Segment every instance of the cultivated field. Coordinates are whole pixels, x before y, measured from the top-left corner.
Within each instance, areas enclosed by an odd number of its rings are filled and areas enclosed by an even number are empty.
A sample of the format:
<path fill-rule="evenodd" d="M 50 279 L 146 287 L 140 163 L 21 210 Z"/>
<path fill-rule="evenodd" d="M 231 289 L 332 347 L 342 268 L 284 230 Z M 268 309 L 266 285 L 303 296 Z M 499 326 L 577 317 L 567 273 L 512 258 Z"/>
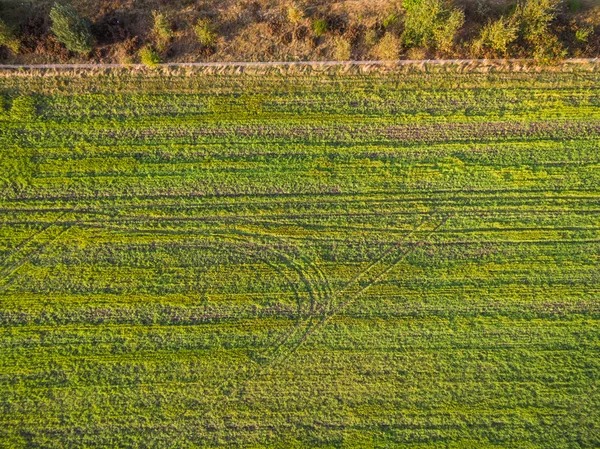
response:
<path fill-rule="evenodd" d="M 0 80 L 3 103 L 0 130 L 0 447 L 64 447 L 493 448 L 590 448 L 600 446 L 600 70 L 576 65 L 562 69 L 521 71 L 498 68 L 481 73 L 461 67 L 277 69 L 189 69 L 148 71 L 4 73 Z"/>

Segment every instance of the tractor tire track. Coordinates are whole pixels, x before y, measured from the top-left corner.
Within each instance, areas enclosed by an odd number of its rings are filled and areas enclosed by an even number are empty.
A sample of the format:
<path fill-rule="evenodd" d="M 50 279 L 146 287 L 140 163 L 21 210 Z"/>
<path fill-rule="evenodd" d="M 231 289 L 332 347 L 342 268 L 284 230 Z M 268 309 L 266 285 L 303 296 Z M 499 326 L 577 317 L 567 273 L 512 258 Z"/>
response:
<path fill-rule="evenodd" d="M 292 342 L 287 351 L 282 354 L 279 358 L 273 361 L 273 365 L 284 361 L 290 357 L 309 337 L 322 327 L 335 316 L 341 312 L 356 299 L 380 280 L 399 263 L 424 244 L 425 240 L 431 235 L 441 228 L 448 220 L 450 216 L 444 216 L 437 225 L 418 241 L 409 243 L 409 248 L 399 255 L 394 254 L 396 250 L 406 243 L 406 240 L 396 243 L 389 249 L 385 251 L 383 255 L 351 280 L 341 291 L 337 293 L 320 313 L 310 317 L 305 324 L 304 331 L 299 332 L 301 335 L 296 342 Z M 423 226 L 426 222 L 424 222 L 410 234 L 413 235 L 419 231 L 419 228 Z M 373 270 L 374 274 L 371 278 L 367 277 Z M 333 302 L 337 298 L 342 299 L 337 303 Z M 360 281 L 366 279 L 366 285 Z"/>
<path fill-rule="evenodd" d="M 334 316 L 338 314 L 360 295 L 382 278 L 402 260 L 423 244 L 427 238 L 443 226 L 451 216 L 445 214 L 437 225 L 418 241 L 409 243 L 410 248 L 398 256 L 395 251 L 406 243 L 406 239 L 398 242 L 384 252 L 381 256 L 353 278 L 339 291 L 330 296 L 329 301 L 320 306 L 318 311 L 303 319 L 299 320 L 293 328 L 285 332 L 275 343 L 264 350 L 257 359 L 237 370 L 233 375 L 216 386 L 211 392 L 224 392 L 229 399 L 238 399 L 244 395 L 247 385 L 255 378 L 266 373 L 270 369 L 286 360 L 312 335 L 321 328 Z M 423 219 L 407 237 L 414 235 L 424 226 L 439 212 L 434 211 L 427 218 Z M 359 283 L 366 275 L 378 267 L 382 268 L 364 285 Z M 204 417 L 213 411 L 217 404 L 209 401 L 201 416 Z M 335 304 L 334 299 L 347 296 L 344 300 Z M 394 256 L 389 262 L 385 263 L 390 256 Z M 181 416 L 187 416 L 186 410 Z M 359 287 L 352 290 L 355 285 Z M 233 394 L 237 388 L 237 394 Z"/>
<path fill-rule="evenodd" d="M 303 264 L 298 263 L 286 252 L 278 249 L 267 240 L 278 240 L 294 246 L 284 238 L 267 233 L 236 229 L 231 229 L 209 235 L 224 240 L 253 243 L 256 247 L 248 251 L 283 276 L 292 289 L 298 303 L 298 321 L 289 329 L 281 333 L 274 342 L 237 369 L 233 375 L 211 387 L 206 386 L 211 398 L 214 394 L 223 393 L 229 400 L 243 395 L 249 382 L 286 360 L 312 335 L 320 329 L 333 317 L 338 314 L 359 296 L 381 279 L 402 260 L 423 244 L 426 239 L 440 228 L 448 219 L 450 215 L 444 215 L 440 222 L 416 242 L 408 242 L 409 248 L 398 256 L 397 250 L 407 243 L 408 238 L 420 232 L 425 225 L 429 224 L 434 216 L 441 213 L 436 210 L 425 217 L 421 221 L 403 240 L 399 241 L 383 252 L 379 258 L 369 264 L 366 268 L 356 275 L 339 291 L 333 292 L 322 270 L 304 256 L 299 256 Z M 299 280 L 304 285 L 312 305 L 306 313 L 301 306 L 302 299 L 296 286 L 297 282 L 278 264 L 261 254 L 261 249 L 271 253 L 289 270 L 295 272 Z M 212 412 L 218 404 L 208 399 L 200 416 L 205 416 Z M 185 417 L 199 406 L 194 403 L 189 409 L 181 413 L 180 417 Z M 319 289 L 319 285 L 326 286 Z"/>
<path fill-rule="evenodd" d="M 311 301 L 308 310 L 305 314 L 312 314 L 318 306 L 326 301 L 329 296 L 333 295 L 332 289 L 325 275 L 318 265 L 304 255 L 298 250 L 298 257 L 301 263 L 299 263 L 287 257 L 290 263 L 294 264 L 299 274 L 306 280 L 305 284 L 309 292 Z M 268 240 L 276 240 L 296 249 L 296 243 L 287 238 L 265 232 L 252 231 L 245 229 L 242 232 L 247 236 L 253 236 L 250 238 L 260 238 Z M 303 312 L 299 310 L 299 317 Z"/>

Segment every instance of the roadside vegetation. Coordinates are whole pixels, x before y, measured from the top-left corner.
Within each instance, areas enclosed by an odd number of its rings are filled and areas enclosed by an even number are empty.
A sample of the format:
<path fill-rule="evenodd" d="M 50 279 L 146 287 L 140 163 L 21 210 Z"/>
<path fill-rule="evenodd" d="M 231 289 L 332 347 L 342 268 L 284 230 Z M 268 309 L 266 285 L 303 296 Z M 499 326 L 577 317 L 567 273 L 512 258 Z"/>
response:
<path fill-rule="evenodd" d="M 65 62 L 140 62 L 140 49 L 151 46 L 163 62 L 216 61 L 335 60 L 469 58 L 532 58 L 541 63 L 551 63 L 566 57 L 597 57 L 600 53 L 600 4 L 593 0 L 386 0 L 375 2 L 308 0 L 275 1 L 253 0 L 215 2 L 200 0 L 178 0 L 167 2 L 159 0 L 135 1 L 126 7 L 115 1 L 102 2 L 101 6 L 82 0 L 24 0 L 4 0 L 0 5 L 0 62 L 22 63 Z"/>

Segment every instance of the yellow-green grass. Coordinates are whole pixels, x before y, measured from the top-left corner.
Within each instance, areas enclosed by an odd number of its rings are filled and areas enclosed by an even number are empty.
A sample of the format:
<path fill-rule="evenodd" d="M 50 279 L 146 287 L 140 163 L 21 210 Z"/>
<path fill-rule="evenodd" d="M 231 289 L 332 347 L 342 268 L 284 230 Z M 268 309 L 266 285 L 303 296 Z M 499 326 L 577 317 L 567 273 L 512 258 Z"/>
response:
<path fill-rule="evenodd" d="M 0 114 L 0 439 L 2 447 L 64 447 L 591 448 L 600 446 L 600 323 L 600 101 L 598 72 L 542 70 L 529 72 L 381 72 L 296 75 L 109 73 L 84 77 L 61 73 L 0 77 L 5 108 Z M 22 95 L 34 98 L 36 115 L 27 118 L 11 116 L 11 102 Z"/>

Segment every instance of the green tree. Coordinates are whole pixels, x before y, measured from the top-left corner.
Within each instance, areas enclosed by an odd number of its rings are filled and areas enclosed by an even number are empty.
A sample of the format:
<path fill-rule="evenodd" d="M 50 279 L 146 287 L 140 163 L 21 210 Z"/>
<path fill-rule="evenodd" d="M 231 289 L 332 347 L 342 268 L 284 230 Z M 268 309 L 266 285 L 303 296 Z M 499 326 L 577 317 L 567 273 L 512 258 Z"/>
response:
<path fill-rule="evenodd" d="M 522 34 L 525 39 L 534 45 L 538 45 L 540 41 L 546 38 L 549 31 L 550 24 L 555 17 L 561 0 L 525 0 L 520 2 L 515 13 L 520 21 Z"/>
<path fill-rule="evenodd" d="M 93 47 L 93 39 L 88 21 L 81 18 L 72 6 L 55 3 L 50 13 L 50 17 L 52 21 L 52 32 L 60 42 L 64 44 L 68 50 L 80 53 L 87 53 L 91 51 Z"/>
<path fill-rule="evenodd" d="M 159 51 L 164 51 L 167 47 L 170 41 L 173 36 L 173 31 L 165 14 L 161 13 L 156 11 L 153 12 L 154 22 L 152 31 L 155 41 Z"/>
<path fill-rule="evenodd" d="M 388 29 L 392 27 L 396 24 L 398 23 L 398 21 L 399 17 L 397 13 L 393 12 L 386 16 L 382 22 L 382 24 L 383 28 L 387 30 Z"/>
<path fill-rule="evenodd" d="M 563 58 L 566 54 L 564 47 L 556 35 L 552 33 L 551 23 L 556 17 L 561 0 L 524 0 L 519 3 L 515 13 L 515 18 L 520 25 L 520 31 L 522 39 L 533 48 L 533 55 L 536 60 L 544 63 Z"/>
<path fill-rule="evenodd" d="M 458 32 L 464 23 L 464 12 L 457 9 L 452 9 L 444 20 L 442 20 L 438 27 L 435 28 L 434 35 L 435 44 L 437 49 L 443 52 L 450 52 L 454 45 Z"/>

